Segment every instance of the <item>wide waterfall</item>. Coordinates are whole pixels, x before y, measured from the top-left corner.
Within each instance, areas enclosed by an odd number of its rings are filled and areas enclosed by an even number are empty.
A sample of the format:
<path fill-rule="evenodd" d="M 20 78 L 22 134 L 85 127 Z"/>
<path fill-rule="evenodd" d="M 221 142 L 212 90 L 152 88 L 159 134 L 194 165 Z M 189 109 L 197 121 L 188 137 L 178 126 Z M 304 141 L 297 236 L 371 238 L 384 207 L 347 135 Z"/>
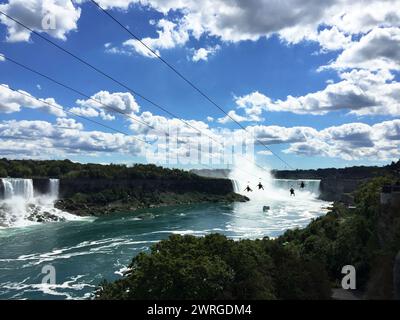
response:
<path fill-rule="evenodd" d="M 43 222 L 58 221 L 62 221 L 71 219 L 75 219 L 75 216 L 62 211 L 54 207 L 54 202 L 58 200 L 59 186 L 59 179 L 48 179 L 48 190 L 43 195 L 39 192 L 35 192 L 33 179 L 11 178 L 0 178 L 2 189 L 2 194 L 0 197 L 0 227 L 13 227 L 24 226 Z"/>
<path fill-rule="evenodd" d="M 234 203 L 234 214 L 229 226 L 233 230 L 239 230 L 245 235 L 250 237 L 256 234 L 263 237 L 267 228 L 271 237 L 278 235 L 285 229 L 302 227 L 310 221 L 310 220 L 326 213 L 328 209 L 329 203 L 318 199 L 320 180 L 299 180 L 275 179 L 267 168 L 261 168 L 250 159 L 247 162 L 240 158 L 232 168 L 229 177 L 231 179 L 235 192 L 246 196 L 251 200 L 244 203 Z M 291 196 L 289 191 L 292 187 L 295 191 L 295 196 Z M 257 185 L 260 181 L 264 189 L 259 189 Z M 248 185 L 252 189 L 251 193 L 245 190 Z M 301 188 L 301 182 L 304 182 L 304 188 Z M 245 225 L 243 221 L 247 221 Z"/>
<path fill-rule="evenodd" d="M 248 161 L 238 161 L 238 164 L 233 166 L 232 170 L 230 172 L 229 177 L 232 181 L 235 192 L 248 196 L 252 200 L 262 200 L 266 199 L 283 200 L 291 197 L 289 191 L 292 187 L 296 194 L 300 195 L 304 198 L 317 198 L 320 193 L 320 180 L 312 180 L 308 179 L 304 180 L 284 179 L 274 179 L 268 168 L 262 168 L 254 163 L 250 158 Z M 258 190 L 257 185 L 260 181 L 264 187 L 264 190 Z M 245 189 L 248 185 L 254 192 L 246 192 Z M 304 188 L 301 188 L 302 181 L 304 184 Z"/>
<path fill-rule="evenodd" d="M 301 192 L 308 192 L 313 195 L 318 196 L 320 195 L 320 180 L 308 179 L 303 180 L 285 179 L 273 179 L 273 185 L 277 187 L 275 188 L 286 190 L 286 191 L 292 188 Z M 304 183 L 304 188 L 301 188 L 301 183 Z"/>
<path fill-rule="evenodd" d="M 2 179 L 4 191 L 4 199 L 10 199 L 16 196 L 21 197 L 25 200 L 30 200 L 34 197 L 34 193 L 33 182 L 31 179 L 6 178 L 8 179 Z"/>

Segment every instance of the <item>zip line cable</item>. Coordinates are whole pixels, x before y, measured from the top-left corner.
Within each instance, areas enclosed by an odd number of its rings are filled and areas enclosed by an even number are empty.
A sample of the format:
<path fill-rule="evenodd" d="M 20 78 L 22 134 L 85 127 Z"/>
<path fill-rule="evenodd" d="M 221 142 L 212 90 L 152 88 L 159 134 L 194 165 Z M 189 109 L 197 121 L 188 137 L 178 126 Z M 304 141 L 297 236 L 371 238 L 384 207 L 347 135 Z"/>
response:
<path fill-rule="evenodd" d="M 165 59 L 160 56 L 160 55 L 144 42 L 110 13 L 99 5 L 95 0 L 91 0 L 91 2 L 116 23 L 127 32 L 136 40 L 148 50 L 157 58 L 176 74 L 188 84 L 196 91 L 208 101 L 222 112 L 234 122 L 242 129 L 249 133 L 250 133 L 240 122 L 235 119 L 227 112 L 205 93 L 199 88 L 190 80 L 185 76 L 175 67 Z M 261 141 L 254 137 L 257 142 L 269 151 L 283 163 L 289 168 L 294 169 L 291 165 L 276 153 L 269 147 Z"/>
<path fill-rule="evenodd" d="M 98 73 L 111 80 L 140 98 L 166 113 L 174 118 L 176 118 L 187 126 L 201 133 L 203 133 L 199 129 L 193 126 L 186 121 L 180 118 L 175 114 L 153 101 L 136 91 L 126 85 L 93 65 L 80 57 L 59 45 L 35 31 L 16 19 L 8 15 L 0 10 L 0 14 L 4 15 L 6 17 L 32 33 L 48 43 L 54 46 L 65 53 L 71 56 L 75 59 L 84 64 Z"/>
<path fill-rule="evenodd" d="M 156 130 L 156 128 L 147 123 L 136 118 L 128 114 L 124 113 L 124 112 L 109 105 L 82 92 L 56 80 L 55 79 L 48 76 L 17 61 L 1 53 L 0 52 L 0 57 L 2 57 L 8 61 L 13 63 L 19 66 L 20 67 L 25 69 L 50 81 L 54 83 L 80 95 L 103 106 L 108 109 L 118 113 L 131 119 L 152 129 Z"/>
<path fill-rule="evenodd" d="M 134 136 L 120 130 L 104 124 L 100 122 L 94 120 L 80 115 L 68 110 L 66 110 L 63 108 L 55 105 L 47 101 L 42 100 L 31 95 L 27 93 L 21 91 L 10 86 L 8 86 L 4 84 L 0 84 L 0 86 L 26 97 L 30 99 L 33 99 L 41 103 L 43 103 L 49 106 L 49 107 L 61 110 L 64 112 L 68 113 L 85 120 L 96 124 L 106 128 L 113 131 L 125 135 L 123 136 L 131 137 L 139 141 L 149 145 L 152 146 L 149 142 L 146 141 Z M 200 164 L 210 169 L 216 169 L 212 167 L 205 164 Z M 27 139 L 26 137 L 22 138 L 21 137 L 16 139 L 27 140 L 34 140 L 32 139 Z M 65 128 L 68 129 L 72 129 L 70 128 Z"/>
<path fill-rule="evenodd" d="M 222 145 L 222 143 L 209 135 L 204 133 L 199 129 L 195 127 L 175 114 L 136 91 L 106 73 L 78 56 L 57 44 L 53 41 L 45 37 L 39 33 L 35 31 L 16 19 L 8 15 L 0 10 L 0 14 L 4 15 L 4 16 L 13 21 L 19 25 L 53 46 L 67 54 L 71 56 L 75 59 L 109 79 L 121 86 L 135 95 L 141 98 L 145 101 L 158 108 L 181 122 L 185 125 L 206 136 L 216 142 Z M 247 160 L 261 169 L 267 172 L 267 170 L 256 163 L 251 162 L 248 158 L 242 157 Z"/>
<path fill-rule="evenodd" d="M 119 113 L 123 116 L 129 117 L 129 118 L 157 131 L 155 127 L 150 125 L 145 122 L 140 121 L 133 117 L 125 113 L 121 112 L 121 111 L 101 102 L 99 100 L 92 98 L 88 95 L 61 82 L 32 68 L 25 65 L 5 55 L 0 53 L 0 56 L 8 61 L 13 63 L 22 68 L 27 70 L 48 80 L 60 86 L 78 94 L 102 105 L 109 109 L 110 109 Z M 168 138 L 172 136 L 167 132 L 163 132 Z M 254 176 L 254 175 L 242 169 L 241 170 L 246 173 Z M 242 157 L 245 159 L 252 163 L 248 158 Z M 152 145 L 149 142 L 143 141 L 150 145 Z M 72 114 L 77 115 L 76 113 L 71 112 Z M 223 144 L 215 140 L 217 142 L 224 146 Z M 89 119 L 83 118 L 87 120 Z M 60 108 L 63 110 L 65 109 Z M 124 133 L 127 135 L 129 134 Z M 207 167 L 211 168 L 210 166 Z"/>
<path fill-rule="evenodd" d="M 0 10 L 0 14 L 1 14 L 10 19 L 22 27 L 26 29 L 43 40 L 50 44 L 54 46 L 58 49 L 71 56 L 75 59 L 109 79 L 111 80 L 140 98 L 166 113 L 174 118 L 175 118 L 181 122 L 186 126 L 191 128 L 201 134 L 203 134 L 214 141 L 220 144 L 221 143 L 209 135 L 205 134 L 199 129 L 195 127 L 175 114 L 158 104 L 136 91 L 126 85 L 83 59 L 52 41 L 39 33 L 35 31 L 16 19 L 8 15 Z"/>
<path fill-rule="evenodd" d="M 43 103 L 49 106 L 63 111 L 64 112 L 68 113 L 85 120 L 96 124 L 121 134 L 129 136 L 144 143 L 149 143 L 145 141 L 132 135 L 128 135 L 128 134 L 118 129 L 109 126 L 97 121 L 84 116 L 78 114 L 69 110 L 65 110 L 64 108 L 57 106 L 49 102 L 35 97 L 29 94 L 13 88 L 13 87 L 4 84 L 0 84 L 3 87 L 26 97 L 33 99 L 41 103 Z"/>

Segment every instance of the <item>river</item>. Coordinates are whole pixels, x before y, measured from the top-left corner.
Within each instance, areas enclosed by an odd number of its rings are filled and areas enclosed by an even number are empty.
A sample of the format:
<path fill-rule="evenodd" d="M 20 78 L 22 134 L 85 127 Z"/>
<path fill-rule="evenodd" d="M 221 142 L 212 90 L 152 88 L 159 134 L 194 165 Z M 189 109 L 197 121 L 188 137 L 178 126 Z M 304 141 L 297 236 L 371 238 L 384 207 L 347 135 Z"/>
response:
<path fill-rule="evenodd" d="M 201 205 L 157 208 L 144 210 L 133 213 L 123 213 L 105 217 L 70 221 L 44 223 L 25 226 L 0 228 L 0 299 L 82 299 L 92 297 L 96 286 L 104 279 L 113 280 L 118 278 L 134 256 L 140 252 L 147 251 L 152 244 L 173 234 L 189 234 L 200 236 L 216 232 L 224 234 L 233 239 L 272 237 L 278 236 L 288 229 L 306 226 L 311 219 L 326 213 L 327 203 L 317 199 L 315 181 L 305 182 L 310 187 L 305 191 L 296 193 L 296 197 L 289 197 L 286 187 L 296 182 L 285 180 L 277 181 L 276 187 L 282 187 L 279 193 L 268 190 L 254 190 L 250 201 L 246 203 Z M 54 266 L 56 273 L 55 285 L 41 284 L 44 275 L 42 268 L 49 265 Z M 263 205 L 270 205 L 270 210 L 264 213 L 262 209 Z"/>

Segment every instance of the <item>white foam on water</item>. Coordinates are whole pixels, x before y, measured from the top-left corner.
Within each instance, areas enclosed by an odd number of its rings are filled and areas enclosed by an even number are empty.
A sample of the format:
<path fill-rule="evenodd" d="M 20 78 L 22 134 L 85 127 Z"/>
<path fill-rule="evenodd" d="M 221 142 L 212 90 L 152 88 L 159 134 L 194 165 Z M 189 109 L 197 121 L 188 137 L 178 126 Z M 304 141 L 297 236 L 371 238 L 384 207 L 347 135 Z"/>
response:
<path fill-rule="evenodd" d="M 278 234 L 285 230 L 290 229 L 304 227 L 308 224 L 311 219 L 327 213 L 327 202 L 318 199 L 320 180 L 304 180 L 274 179 L 271 174 L 268 168 L 262 169 L 250 160 L 244 161 L 236 162 L 231 171 L 229 177 L 232 181 L 235 192 L 247 196 L 251 201 L 244 203 L 235 203 L 233 211 L 233 219 L 225 226 L 227 230 L 242 238 L 258 238 L 268 234 L 274 233 Z M 260 181 L 263 185 L 265 190 L 258 190 L 257 185 Z M 295 189 L 295 196 L 290 195 L 290 188 Z M 253 192 L 246 192 L 245 189 L 249 185 Z M 269 210 L 263 212 L 263 206 L 270 206 Z M 305 184 L 304 189 L 300 188 L 301 181 Z"/>
<path fill-rule="evenodd" d="M 41 293 L 45 295 L 56 296 L 60 296 L 67 300 L 75 299 L 84 299 L 88 296 L 80 297 L 80 293 L 83 289 L 88 288 L 96 288 L 95 284 L 86 283 L 81 281 L 81 278 L 86 277 L 83 275 L 77 275 L 71 277 L 67 280 L 60 284 L 38 283 L 27 283 L 31 278 L 27 278 L 20 282 L 10 282 L 2 283 L 2 288 L 10 291 L 14 291 L 17 293 L 11 299 L 19 299 L 21 295 L 31 292 Z M 71 293 L 72 291 L 76 291 L 77 295 L 76 296 Z M 90 294 L 91 297 L 94 294 Z"/>
<path fill-rule="evenodd" d="M 113 253 L 113 249 L 123 246 L 131 247 L 139 244 L 150 245 L 159 241 L 151 240 L 136 241 L 129 238 L 124 238 L 111 238 L 89 241 L 84 241 L 74 246 L 55 248 L 51 252 L 34 253 L 25 255 L 21 255 L 15 258 L 7 259 L 0 259 L 0 262 L 10 263 L 11 262 L 19 261 L 28 262 L 22 266 L 24 268 L 39 265 L 43 263 L 53 262 L 58 260 L 69 259 L 75 257 L 96 254 L 104 254 Z"/>
<path fill-rule="evenodd" d="M 74 220 L 82 220 L 82 218 L 65 212 L 54 207 L 54 203 L 58 200 L 59 186 L 59 179 L 49 179 L 49 191 L 45 194 L 39 194 L 35 195 L 35 192 L 32 179 L 10 178 L 1 178 L 1 180 L 4 192 L 3 197 L 0 201 L 0 227 L 4 228 L 13 227 L 23 227 L 37 224 L 43 222 Z"/>

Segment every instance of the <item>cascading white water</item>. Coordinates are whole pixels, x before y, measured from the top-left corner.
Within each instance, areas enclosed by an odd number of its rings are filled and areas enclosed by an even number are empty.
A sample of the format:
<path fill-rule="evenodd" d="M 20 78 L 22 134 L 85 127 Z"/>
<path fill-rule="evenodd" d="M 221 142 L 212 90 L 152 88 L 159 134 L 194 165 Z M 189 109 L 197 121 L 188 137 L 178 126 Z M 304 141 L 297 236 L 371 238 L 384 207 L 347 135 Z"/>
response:
<path fill-rule="evenodd" d="M 268 169 L 262 169 L 251 160 L 247 161 L 239 159 L 233 167 L 229 175 L 233 185 L 235 192 L 246 196 L 251 200 L 244 203 L 235 203 L 232 218 L 229 224 L 228 229 L 246 236 L 253 237 L 257 235 L 262 238 L 265 234 L 265 230 L 269 230 L 270 236 L 279 235 L 283 230 L 291 228 L 303 227 L 313 218 L 315 218 L 327 212 L 328 203 L 318 199 L 319 191 L 319 180 L 294 180 L 274 179 Z M 257 185 L 260 181 L 265 189 L 259 191 Z M 291 196 L 289 191 L 292 186 L 295 191 L 295 196 Z M 252 192 L 245 191 L 247 184 L 252 190 Z M 302 181 L 306 184 L 303 190 L 300 185 Z"/>
<path fill-rule="evenodd" d="M 2 179 L 2 181 L 4 192 L 4 199 L 9 199 L 13 197 L 14 195 L 14 190 L 12 184 L 9 180 L 5 179 Z"/>
<path fill-rule="evenodd" d="M 53 203 L 58 199 L 59 187 L 59 179 L 51 179 L 47 182 L 49 183 L 48 193 L 35 195 L 34 187 L 32 179 L 11 178 L 1 178 L 3 189 L 3 199 L 0 200 L 0 227 L 13 227 L 24 226 L 41 222 L 71 220 L 77 219 L 72 215 L 55 208 Z"/>
<path fill-rule="evenodd" d="M 316 196 L 320 196 L 320 180 L 308 179 L 303 180 L 283 179 L 275 179 L 274 178 L 273 183 L 277 188 L 285 190 L 289 190 L 291 188 L 296 189 L 303 192 L 308 192 Z M 300 188 L 302 181 L 304 184 L 304 188 Z"/>
<path fill-rule="evenodd" d="M 250 161 L 241 161 L 234 165 L 229 175 L 229 179 L 231 179 L 236 193 L 245 195 L 252 200 L 264 200 L 267 198 L 276 200 L 290 198 L 289 189 L 294 188 L 296 193 L 301 193 L 303 197 L 312 198 L 317 198 L 319 195 L 320 180 L 312 180 L 308 179 L 304 180 L 280 179 L 274 179 L 271 174 L 269 169 L 260 167 L 253 163 L 251 159 L 247 159 Z M 260 181 L 264 187 L 264 190 L 258 190 L 257 185 Z M 254 192 L 246 192 L 245 190 L 248 185 Z M 304 188 L 299 187 L 302 181 L 305 185 Z"/>
<path fill-rule="evenodd" d="M 31 179 L 9 178 L 4 178 L 2 179 L 4 191 L 4 197 L 5 199 L 9 199 L 15 196 L 20 197 L 27 201 L 31 200 L 34 196 L 33 182 Z"/>
<path fill-rule="evenodd" d="M 264 170 L 255 164 L 252 159 L 248 159 L 248 161 L 238 160 L 230 172 L 229 177 L 233 183 L 235 192 L 247 196 L 253 201 L 265 201 L 267 197 L 271 199 L 282 199 L 287 197 L 287 192 L 276 185 L 272 176 L 268 169 L 264 169 Z M 258 190 L 257 185 L 260 181 L 264 187 L 264 193 L 263 190 Z M 250 192 L 246 192 L 245 189 L 248 186 L 254 191 Z"/>
<path fill-rule="evenodd" d="M 50 179 L 49 182 L 49 189 L 50 197 L 53 199 L 58 199 L 59 191 L 59 180 L 57 179 Z"/>

